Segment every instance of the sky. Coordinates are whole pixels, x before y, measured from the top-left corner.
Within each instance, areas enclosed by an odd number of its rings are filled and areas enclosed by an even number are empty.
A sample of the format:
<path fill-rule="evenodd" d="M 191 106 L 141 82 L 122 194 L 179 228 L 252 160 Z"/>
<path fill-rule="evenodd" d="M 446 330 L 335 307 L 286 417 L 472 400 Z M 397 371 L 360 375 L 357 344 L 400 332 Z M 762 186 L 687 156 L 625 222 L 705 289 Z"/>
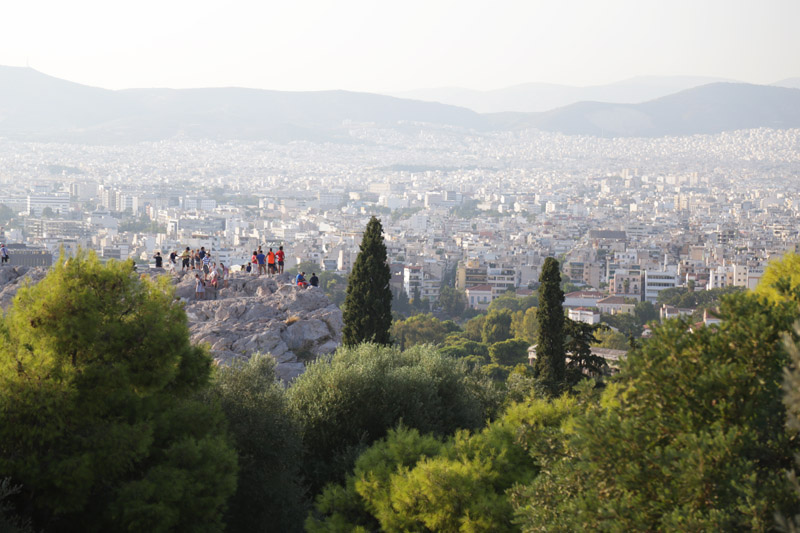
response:
<path fill-rule="evenodd" d="M 642 75 L 685 75 L 727 78 L 754 83 L 769 83 L 800 75 L 800 0 L 482 0 L 407 0 L 400 2 L 373 0 L 284 1 L 216 0 L 7 0 L 0 3 L 0 65 L 29 66 L 52 76 L 103 88 L 236 86 L 282 90 L 317 90 L 340 89 L 373 92 L 395 92 L 420 88 L 457 87 L 485 90 L 532 82 L 542 82 L 584 86 L 608 83 Z"/>

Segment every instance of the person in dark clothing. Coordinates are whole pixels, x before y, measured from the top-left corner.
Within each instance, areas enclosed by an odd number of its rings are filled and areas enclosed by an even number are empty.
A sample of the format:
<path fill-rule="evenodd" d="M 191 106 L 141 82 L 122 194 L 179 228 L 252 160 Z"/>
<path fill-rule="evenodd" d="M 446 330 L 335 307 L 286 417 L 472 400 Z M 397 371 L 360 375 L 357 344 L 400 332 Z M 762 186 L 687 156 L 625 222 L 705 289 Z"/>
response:
<path fill-rule="evenodd" d="M 156 252 L 155 256 L 154 257 L 155 263 L 155 267 L 158 268 L 162 268 L 163 264 L 163 259 L 159 252 Z"/>
<path fill-rule="evenodd" d="M 312 275 L 309 280 L 310 285 L 314 287 L 318 287 L 319 285 L 319 279 L 316 274 L 312 272 Z"/>

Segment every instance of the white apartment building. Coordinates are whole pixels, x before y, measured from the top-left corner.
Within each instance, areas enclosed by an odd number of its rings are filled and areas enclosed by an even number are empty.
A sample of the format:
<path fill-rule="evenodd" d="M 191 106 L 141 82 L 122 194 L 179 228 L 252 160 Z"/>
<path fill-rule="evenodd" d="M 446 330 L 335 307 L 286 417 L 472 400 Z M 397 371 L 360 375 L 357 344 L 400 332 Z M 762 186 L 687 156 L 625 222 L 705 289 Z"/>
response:
<path fill-rule="evenodd" d="M 645 271 L 644 278 L 644 299 L 652 303 L 656 303 L 658 297 L 658 293 L 662 290 L 678 286 L 678 274 L 677 267 L 668 267 L 662 271 Z"/>
<path fill-rule="evenodd" d="M 69 209 L 69 203 L 70 199 L 68 194 L 56 193 L 58 194 L 27 196 L 27 212 L 33 216 L 40 217 L 44 209 L 48 208 L 55 213 L 66 213 Z"/>

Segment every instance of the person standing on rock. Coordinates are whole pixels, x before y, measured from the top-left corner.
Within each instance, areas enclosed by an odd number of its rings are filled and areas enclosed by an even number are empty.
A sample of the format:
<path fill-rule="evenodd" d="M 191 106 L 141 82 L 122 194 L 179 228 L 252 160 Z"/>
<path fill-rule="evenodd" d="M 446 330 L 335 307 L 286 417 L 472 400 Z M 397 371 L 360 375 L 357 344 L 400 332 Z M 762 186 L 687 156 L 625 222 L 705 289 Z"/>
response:
<path fill-rule="evenodd" d="M 174 273 L 176 271 L 177 261 L 177 253 L 176 251 L 172 251 L 169 256 L 168 265 L 169 270 Z"/>
<path fill-rule="evenodd" d="M 189 270 L 190 262 L 190 248 L 187 246 L 185 250 L 183 251 L 181 255 L 182 263 L 182 271 Z"/>
<path fill-rule="evenodd" d="M 203 300 L 205 292 L 205 282 L 201 279 L 199 274 L 196 274 L 195 277 L 196 278 L 195 285 L 196 289 L 195 290 L 196 301 Z"/>
<path fill-rule="evenodd" d="M 221 261 L 220 265 L 220 269 L 221 279 L 223 283 L 223 287 L 226 288 L 228 287 L 228 279 L 230 275 L 230 271 Z"/>
<path fill-rule="evenodd" d="M 266 274 L 266 258 L 263 252 L 259 249 L 256 258 L 257 256 L 258 270 L 258 275 L 261 275 L 262 271 Z"/>
<path fill-rule="evenodd" d="M 7 249 L 4 244 L 0 244 L 0 265 L 4 266 L 9 260 L 9 254 Z"/>
<path fill-rule="evenodd" d="M 203 249 L 204 254 L 202 258 L 202 268 L 204 275 L 204 279 L 207 280 L 210 271 L 211 257 L 211 253 L 205 253 Z"/>
<path fill-rule="evenodd" d="M 278 274 L 284 274 L 284 268 L 285 254 L 282 246 L 281 245 L 276 253 L 277 264 Z"/>
<path fill-rule="evenodd" d="M 268 272 L 270 277 L 274 275 L 276 271 L 276 256 L 271 247 L 270 246 L 267 256 L 267 262 Z"/>

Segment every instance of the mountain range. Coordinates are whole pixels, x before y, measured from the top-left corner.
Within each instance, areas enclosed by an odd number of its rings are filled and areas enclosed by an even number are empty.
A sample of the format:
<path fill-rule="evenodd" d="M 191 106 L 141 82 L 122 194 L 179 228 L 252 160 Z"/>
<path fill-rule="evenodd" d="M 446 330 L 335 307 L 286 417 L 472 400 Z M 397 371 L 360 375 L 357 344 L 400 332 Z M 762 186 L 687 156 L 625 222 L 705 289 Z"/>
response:
<path fill-rule="evenodd" d="M 420 123 L 480 131 L 532 128 L 563 133 L 610 136 L 645 136 L 686 135 L 757 127 L 800 128 L 800 88 L 800 79 L 783 80 L 783 87 L 714 82 L 638 103 L 634 100 L 647 93 L 648 83 L 663 92 L 665 83 L 644 79 L 626 84 L 629 102 L 582 101 L 542 112 L 479 113 L 464 107 L 377 94 L 342 91 L 291 92 L 240 88 L 163 89 L 108 90 L 65 81 L 28 68 L 0 66 L 0 138 L 100 143 L 147 141 L 170 138 L 261 139 L 282 142 L 297 140 L 353 142 L 348 130 L 355 124 L 368 124 L 383 127 L 402 127 L 402 123 Z M 671 83 L 689 84 L 688 77 Z M 692 78 L 691 84 L 709 80 Z M 626 91 L 616 91 L 616 99 Z"/>

